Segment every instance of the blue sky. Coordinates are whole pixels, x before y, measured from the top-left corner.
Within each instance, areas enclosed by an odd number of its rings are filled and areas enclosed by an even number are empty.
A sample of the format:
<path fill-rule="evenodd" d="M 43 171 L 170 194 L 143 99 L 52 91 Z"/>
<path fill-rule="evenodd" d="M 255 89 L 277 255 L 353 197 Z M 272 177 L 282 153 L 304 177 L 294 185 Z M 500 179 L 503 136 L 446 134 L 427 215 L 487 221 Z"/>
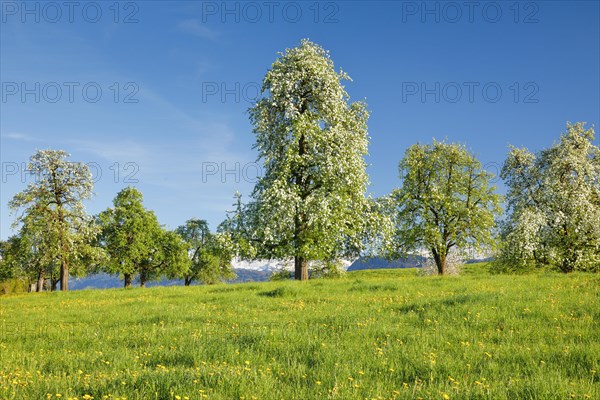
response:
<path fill-rule="evenodd" d="M 92 214 L 107 208 L 119 190 L 132 183 L 143 192 L 146 206 L 156 212 L 161 223 L 173 229 L 192 216 L 207 219 L 213 229 L 224 219 L 235 191 L 249 195 L 256 172 L 254 138 L 246 112 L 267 69 L 280 52 L 308 38 L 329 50 L 335 63 L 354 79 L 345 86 L 353 100 L 366 99 L 371 111 L 369 169 L 372 195 L 388 194 L 398 183 L 397 165 L 406 148 L 416 142 L 430 142 L 433 137 L 466 144 L 493 173 L 504 159 L 509 143 L 537 150 L 551 145 L 565 129 L 566 122 L 585 121 L 600 127 L 600 13 L 598 1 L 480 2 L 222 2 L 178 1 L 82 2 L 70 9 L 61 2 L 1 1 L 0 70 L 2 89 L 0 124 L 2 175 L 0 198 L 0 239 L 11 235 L 8 201 L 31 180 L 20 168 L 37 149 L 64 149 L 72 154 L 72 160 L 89 162 L 96 178 L 95 197 L 85 205 Z"/>

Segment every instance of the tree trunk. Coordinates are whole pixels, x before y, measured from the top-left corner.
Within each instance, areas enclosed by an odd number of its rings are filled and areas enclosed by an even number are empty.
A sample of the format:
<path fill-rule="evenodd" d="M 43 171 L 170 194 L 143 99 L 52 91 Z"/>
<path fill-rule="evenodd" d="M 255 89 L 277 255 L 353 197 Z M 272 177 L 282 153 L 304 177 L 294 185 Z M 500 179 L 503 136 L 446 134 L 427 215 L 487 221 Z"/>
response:
<path fill-rule="evenodd" d="M 44 283 L 45 277 L 45 270 L 44 272 L 43 270 L 39 272 L 36 287 L 36 292 L 42 292 L 43 290 Z"/>
<path fill-rule="evenodd" d="M 50 290 L 52 291 L 56 291 L 58 284 L 58 283 L 62 281 L 58 279 L 56 280 L 55 281 L 52 277 L 50 280 Z"/>
<path fill-rule="evenodd" d="M 68 285 L 69 277 L 68 264 L 66 259 L 63 259 L 61 264 L 60 277 L 61 287 L 61 291 L 68 291 Z"/>
<path fill-rule="evenodd" d="M 185 276 L 184 281 L 185 286 L 190 286 L 191 282 L 192 282 L 192 278 L 190 277 L 186 277 Z"/>
<path fill-rule="evenodd" d="M 295 279 L 303 281 L 308 279 L 308 262 L 303 256 L 299 256 L 298 253 L 303 247 L 304 238 L 307 227 L 306 220 L 306 214 L 301 210 L 297 208 L 294 223 L 294 249 L 296 253 L 294 257 L 295 265 Z M 302 167 L 294 172 L 295 178 L 295 184 L 300 190 L 300 196 L 303 204 L 305 202 L 307 195 L 305 186 L 307 185 L 306 178 Z M 301 134 L 298 145 L 298 154 L 300 158 L 303 158 L 306 153 L 306 139 L 304 134 Z M 304 113 L 308 108 L 306 101 L 302 104 L 301 113 Z"/>
<path fill-rule="evenodd" d="M 439 275 L 443 275 L 445 273 L 446 261 L 446 254 L 442 254 L 438 252 L 434 247 L 432 251 Z"/>
<path fill-rule="evenodd" d="M 69 277 L 69 267 L 67 258 L 69 249 L 65 238 L 66 234 L 65 221 L 64 212 L 62 206 L 62 202 L 57 193 L 55 192 L 58 214 L 58 221 L 61 227 L 60 236 L 61 253 L 60 258 L 61 262 L 60 273 L 61 291 L 68 291 Z"/>
<path fill-rule="evenodd" d="M 132 274 L 124 274 L 124 288 L 130 288 L 132 285 Z"/>
<path fill-rule="evenodd" d="M 140 271 L 140 287 L 145 288 L 147 278 L 145 273 L 142 269 L 142 271 Z"/>
<path fill-rule="evenodd" d="M 308 280 L 308 261 L 302 257 L 296 256 L 294 262 L 295 260 L 295 279 L 298 280 L 305 281 L 303 280 Z"/>

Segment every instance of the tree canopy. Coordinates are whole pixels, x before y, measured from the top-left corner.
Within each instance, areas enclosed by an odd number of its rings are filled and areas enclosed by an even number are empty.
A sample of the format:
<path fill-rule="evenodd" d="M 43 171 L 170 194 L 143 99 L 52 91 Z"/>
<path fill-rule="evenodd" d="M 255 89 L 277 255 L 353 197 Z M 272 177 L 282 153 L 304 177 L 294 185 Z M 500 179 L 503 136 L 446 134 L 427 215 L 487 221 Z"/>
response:
<path fill-rule="evenodd" d="M 500 213 L 500 197 L 495 192 L 495 187 L 490 184 L 491 174 L 485 171 L 478 160 L 463 145 L 446 143 L 434 140 L 432 144 L 415 144 L 408 149 L 399 164 L 400 177 L 403 185 L 392 193 L 393 215 L 396 227 L 393 242 L 392 257 L 405 256 L 411 252 L 429 252 L 435 261 L 439 274 L 444 274 L 448 255 L 451 250 L 460 251 L 468 247 L 478 247 L 493 245 L 492 229 L 495 224 L 495 216 Z"/>
<path fill-rule="evenodd" d="M 567 272 L 578 270 L 600 270 L 600 149 L 593 144 L 594 132 L 592 128 L 586 129 L 583 123 L 567 124 L 567 130 L 555 145 L 536 154 L 524 148 L 512 148 L 504 164 L 501 175 L 508 188 L 507 216 L 502 226 L 503 245 L 496 265 L 502 269 L 515 270 L 538 266 L 549 266 Z"/>
<path fill-rule="evenodd" d="M 221 233 L 213 234 L 209 231 L 208 223 L 204 220 L 194 218 L 189 220 L 183 225 L 177 228 L 176 232 L 186 241 L 190 267 L 184 275 L 185 285 L 190 285 L 193 281 L 197 281 L 207 284 L 214 284 L 223 280 L 232 279 L 236 276 L 232 268 L 232 253 L 229 246 L 222 241 L 225 239 Z"/>
<path fill-rule="evenodd" d="M 185 243 L 179 236 L 162 228 L 153 212 L 145 209 L 141 192 L 131 186 L 120 191 L 113 201 L 113 207 L 102 212 L 99 216 L 99 220 L 102 227 L 101 241 L 109 256 L 106 268 L 106 272 L 122 274 L 125 287 L 131 287 L 134 276 L 138 276 L 142 287 L 150 280 L 155 279 L 161 276 L 176 277 L 181 275 L 188 269 Z"/>
<path fill-rule="evenodd" d="M 244 208 L 245 231 L 254 249 L 253 258 L 295 258 L 295 279 L 308 279 L 308 261 L 313 260 L 330 260 L 358 254 L 362 247 L 362 236 L 368 224 L 369 203 L 365 195 L 368 182 L 365 159 L 368 145 L 367 125 L 368 113 L 365 102 L 348 103 L 349 97 L 341 82 L 350 79 L 345 72 L 336 72 L 328 52 L 308 40 L 303 40 L 299 47 L 288 49 L 275 61 L 263 80 L 263 97 L 249 110 L 256 137 L 255 147 L 263 164 L 263 173 L 252 192 L 252 199 Z"/>
<path fill-rule="evenodd" d="M 93 182 L 89 168 L 83 163 L 67 161 L 69 154 L 60 150 L 40 150 L 31 157 L 28 168 L 36 179 L 24 190 L 14 196 L 8 205 L 13 211 L 24 210 L 17 217 L 13 225 L 21 227 L 23 240 L 32 240 L 35 250 L 45 266 L 51 266 L 55 260 L 60 268 L 59 280 L 62 290 L 68 290 L 69 274 L 85 275 L 89 266 L 100 261 L 103 256 L 103 250 L 95 245 L 95 240 L 100 230 L 91 216 L 86 213 L 83 202 L 92 196 Z"/>

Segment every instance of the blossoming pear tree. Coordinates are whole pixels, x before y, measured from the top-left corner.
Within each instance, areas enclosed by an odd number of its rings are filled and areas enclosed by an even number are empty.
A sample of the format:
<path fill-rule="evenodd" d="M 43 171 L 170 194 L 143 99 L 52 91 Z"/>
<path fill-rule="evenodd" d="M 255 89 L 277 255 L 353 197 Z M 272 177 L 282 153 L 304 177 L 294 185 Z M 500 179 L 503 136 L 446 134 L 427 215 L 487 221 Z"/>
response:
<path fill-rule="evenodd" d="M 96 238 L 100 230 L 92 217 L 86 213 L 83 202 L 92 197 L 93 181 L 89 167 L 83 163 L 68 161 L 69 154 L 61 150 L 40 150 L 30 158 L 28 169 L 35 178 L 24 191 L 16 194 L 8 205 L 13 211 L 24 210 L 14 221 L 14 226 L 20 226 L 22 233 L 26 232 L 28 238 L 37 237 L 42 239 L 36 249 L 43 258 L 44 265 L 59 265 L 59 279 L 62 291 L 68 290 L 69 274 L 84 275 L 90 266 L 100 261 L 105 253 L 96 244 Z"/>
<path fill-rule="evenodd" d="M 502 226 L 503 245 L 496 264 L 499 269 L 510 270 L 547 266 L 566 272 L 578 270 L 587 271 L 600 271 L 600 148 L 594 144 L 594 128 L 586 129 L 583 122 L 573 124 L 567 124 L 567 130 L 555 145 L 536 154 L 524 148 L 512 148 L 503 167 L 501 175 L 507 185 L 508 215 Z"/>
<path fill-rule="evenodd" d="M 365 194 L 368 182 L 365 158 L 368 145 L 367 122 L 369 114 L 363 101 L 350 103 L 342 82 L 350 79 L 344 71 L 337 72 L 328 52 L 318 45 L 303 39 L 299 47 L 288 49 L 275 61 L 263 80 L 262 97 L 249 111 L 256 138 L 255 147 L 263 164 L 263 172 L 252 193 L 252 200 L 244 206 L 246 230 L 254 250 L 251 257 L 277 259 L 294 258 L 295 279 L 308 280 L 308 265 L 310 261 L 332 260 L 357 255 L 363 247 L 364 232 L 375 215 L 371 212 L 374 204 Z"/>

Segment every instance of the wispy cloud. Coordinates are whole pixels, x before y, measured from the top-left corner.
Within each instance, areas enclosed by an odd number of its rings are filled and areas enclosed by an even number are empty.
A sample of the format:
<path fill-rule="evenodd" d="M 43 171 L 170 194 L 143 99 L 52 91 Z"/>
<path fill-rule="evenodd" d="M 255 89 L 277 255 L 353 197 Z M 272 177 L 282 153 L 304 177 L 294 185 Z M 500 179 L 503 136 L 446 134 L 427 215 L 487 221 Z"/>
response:
<path fill-rule="evenodd" d="M 214 39 L 218 36 L 218 32 L 209 28 L 196 19 L 189 19 L 181 21 L 177 24 L 177 27 L 180 31 L 196 36 L 206 39 Z"/>
<path fill-rule="evenodd" d="M 76 139 L 67 141 L 80 150 L 86 151 L 95 154 L 100 157 L 112 162 L 119 161 L 121 162 L 126 161 L 142 161 L 149 160 L 153 157 L 150 156 L 151 152 L 146 146 L 142 145 L 135 141 L 130 139 L 117 141 L 83 140 Z"/>
<path fill-rule="evenodd" d="M 1 136 L 2 139 L 16 140 L 21 141 L 32 141 L 35 139 L 30 136 L 26 134 L 15 132 L 10 132 L 8 133 L 3 133 Z"/>

